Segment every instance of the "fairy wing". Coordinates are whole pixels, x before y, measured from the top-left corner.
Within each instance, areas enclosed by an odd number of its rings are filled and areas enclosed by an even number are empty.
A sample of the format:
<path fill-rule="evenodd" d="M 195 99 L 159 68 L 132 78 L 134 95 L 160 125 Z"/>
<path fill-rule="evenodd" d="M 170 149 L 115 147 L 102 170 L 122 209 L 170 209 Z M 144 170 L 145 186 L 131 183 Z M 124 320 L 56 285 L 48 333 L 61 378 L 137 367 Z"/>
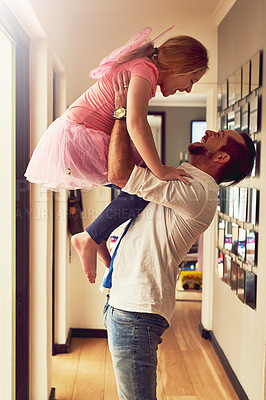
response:
<path fill-rule="evenodd" d="M 169 28 L 163 32 L 155 38 L 152 40 L 153 45 L 154 44 L 163 36 L 167 33 L 174 28 L 175 25 L 173 25 L 173 26 Z"/>
<path fill-rule="evenodd" d="M 151 32 L 151 27 L 146 27 L 137 33 L 124 45 L 118 48 L 113 51 L 101 61 L 99 66 L 90 71 L 89 76 L 94 79 L 98 79 L 107 73 L 114 63 L 117 62 L 120 57 L 138 48 L 146 39 Z M 153 45 L 163 36 L 171 30 L 172 30 L 174 26 L 172 26 L 152 40 Z"/>
<path fill-rule="evenodd" d="M 114 63 L 117 62 L 120 57 L 134 50 L 140 46 L 145 40 L 151 32 L 151 28 L 148 27 L 143 29 L 137 33 L 124 45 L 118 48 L 113 51 L 106 57 L 101 61 L 99 66 L 90 71 L 89 75 L 91 78 L 98 79 L 105 75 Z"/>

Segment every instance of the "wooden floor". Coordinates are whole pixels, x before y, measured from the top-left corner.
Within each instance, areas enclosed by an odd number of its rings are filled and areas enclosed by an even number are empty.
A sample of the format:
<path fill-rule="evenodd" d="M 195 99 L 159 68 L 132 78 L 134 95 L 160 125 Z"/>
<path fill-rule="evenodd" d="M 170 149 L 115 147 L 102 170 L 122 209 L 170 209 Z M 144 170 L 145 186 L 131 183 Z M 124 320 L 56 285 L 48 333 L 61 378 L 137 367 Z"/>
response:
<path fill-rule="evenodd" d="M 201 301 L 177 301 L 171 327 L 163 334 L 163 343 L 159 346 L 158 357 L 158 381 L 157 396 L 159 400 L 239 400 L 223 369 L 210 341 L 201 338 L 198 328 L 200 320 Z M 55 396 L 56 400 L 118 400 L 115 380 L 110 356 L 106 339 L 93 339 L 73 338 L 71 344 L 71 353 L 53 356 L 53 373 L 52 386 L 56 388 Z"/>

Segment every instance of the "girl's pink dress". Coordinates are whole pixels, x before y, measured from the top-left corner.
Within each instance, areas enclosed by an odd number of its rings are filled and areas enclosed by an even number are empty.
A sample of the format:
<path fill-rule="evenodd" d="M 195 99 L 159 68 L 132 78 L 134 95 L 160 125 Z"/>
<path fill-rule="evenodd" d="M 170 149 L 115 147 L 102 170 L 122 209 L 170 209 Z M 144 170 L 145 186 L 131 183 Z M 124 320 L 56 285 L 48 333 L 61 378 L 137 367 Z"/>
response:
<path fill-rule="evenodd" d="M 75 189 L 79 188 L 90 189 L 96 186 L 108 184 L 107 173 L 107 162 L 109 141 L 114 122 L 113 115 L 114 107 L 114 91 L 112 83 L 112 77 L 122 70 L 128 70 L 131 76 L 141 76 L 148 80 L 151 86 L 150 98 L 155 97 L 156 83 L 158 79 L 158 69 L 147 59 L 135 59 L 110 70 L 69 107 L 66 112 L 52 123 L 42 137 L 33 153 L 25 174 L 26 178 L 31 182 L 40 184 L 51 190 L 57 191 L 63 189 Z M 143 161 L 132 142 L 134 158 L 136 164 L 140 165 Z"/>

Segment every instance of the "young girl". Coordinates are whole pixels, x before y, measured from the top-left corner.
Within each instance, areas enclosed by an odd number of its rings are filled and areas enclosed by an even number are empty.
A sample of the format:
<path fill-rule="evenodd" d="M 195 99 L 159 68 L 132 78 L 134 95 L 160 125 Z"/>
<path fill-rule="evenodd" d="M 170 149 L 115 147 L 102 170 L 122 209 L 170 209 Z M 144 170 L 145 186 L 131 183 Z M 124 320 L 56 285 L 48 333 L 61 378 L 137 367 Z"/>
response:
<path fill-rule="evenodd" d="M 114 115 L 114 90 L 111 78 L 124 71 L 128 71 L 130 78 L 128 90 L 126 113 L 127 128 L 132 141 L 132 145 L 135 163 L 139 165 L 144 164 L 159 178 L 165 180 L 179 179 L 185 181 L 176 168 L 163 166 L 157 152 L 150 127 L 147 121 L 148 105 L 150 99 L 155 96 L 157 86 L 159 86 L 164 97 L 174 94 L 176 90 L 190 92 L 194 83 L 199 81 L 208 69 L 208 58 L 207 51 L 203 45 L 194 38 L 187 36 L 181 36 L 173 37 L 157 48 L 153 45 L 160 36 L 149 43 L 140 46 L 150 32 L 150 28 L 145 28 L 131 39 L 123 48 L 118 49 L 113 52 L 101 62 L 100 66 L 91 72 L 91 76 L 100 79 L 69 107 L 62 116 L 52 123 L 41 139 L 32 156 L 25 175 L 30 182 L 39 183 L 52 190 L 81 188 L 90 189 L 96 186 L 108 184 L 107 171 L 107 164 L 108 146 L 113 125 L 114 119 L 120 117 Z M 124 207 L 134 207 L 134 211 L 129 215 L 134 216 L 142 210 L 147 203 L 140 199 L 141 206 L 135 205 L 135 201 L 128 201 L 129 195 L 123 193 L 120 200 L 116 200 L 115 206 L 123 209 L 122 217 L 110 225 L 110 229 L 106 228 L 106 220 L 104 224 L 104 234 L 99 227 L 86 230 L 97 245 L 107 238 L 114 228 L 129 218 L 124 214 Z M 85 266 L 84 255 L 79 254 L 89 281 L 94 283 L 96 274 L 96 259 L 94 251 Z"/>

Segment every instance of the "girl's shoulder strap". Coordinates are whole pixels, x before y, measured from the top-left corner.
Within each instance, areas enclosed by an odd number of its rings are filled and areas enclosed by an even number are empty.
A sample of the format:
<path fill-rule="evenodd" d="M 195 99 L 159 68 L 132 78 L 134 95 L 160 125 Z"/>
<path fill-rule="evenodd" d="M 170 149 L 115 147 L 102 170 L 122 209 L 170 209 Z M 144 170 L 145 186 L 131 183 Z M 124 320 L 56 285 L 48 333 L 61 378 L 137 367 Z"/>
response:
<path fill-rule="evenodd" d="M 141 46 L 151 32 L 151 27 L 146 27 L 137 33 L 124 45 L 114 50 L 107 56 L 101 61 L 99 66 L 90 71 L 89 76 L 94 79 L 98 79 L 105 75 L 110 69 L 119 59 L 122 56 L 136 49 Z M 175 26 L 172 26 L 158 36 L 154 39 L 152 41 L 153 44 L 165 34 Z"/>

